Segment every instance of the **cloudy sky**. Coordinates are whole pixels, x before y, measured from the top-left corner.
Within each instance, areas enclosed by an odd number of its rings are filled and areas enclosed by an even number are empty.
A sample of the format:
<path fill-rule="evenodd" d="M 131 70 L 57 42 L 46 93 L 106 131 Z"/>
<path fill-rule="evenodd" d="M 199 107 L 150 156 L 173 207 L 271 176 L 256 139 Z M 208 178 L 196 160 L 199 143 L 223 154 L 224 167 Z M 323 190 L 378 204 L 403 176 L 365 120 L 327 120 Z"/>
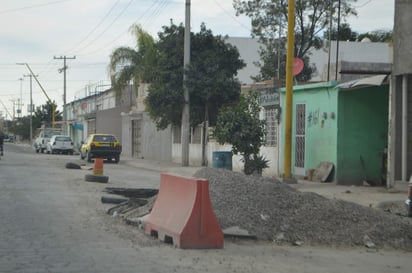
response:
<path fill-rule="evenodd" d="M 134 42 L 127 29 L 136 22 L 155 37 L 163 25 L 169 25 L 171 19 L 177 24 L 184 22 L 185 0 L 12 0 L 0 0 L 0 113 L 8 118 L 17 117 L 17 110 L 21 101 L 22 114 L 26 115 L 30 97 L 29 77 L 23 77 L 29 73 L 27 68 L 15 63 L 28 63 L 51 100 L 55 100 L 60 108 L 63 103 L 63 74 L 57 71 L 63 67 L 63 60 L 53 58 L 62 56 L 77 58 L 67 60 L 67 102 L 84 97 L 91 92 L 104 90 L 109 83 L 107 69 L 110 53 L 116 48 L 122 46 L 134 46 Z M 231 0 L 191 0 L 191 30 L 197 32 L 202 21 L 217 35 L 228 35 L 234 37 L 250 37 L 249 19 L 245 17 L 236 17 Z M 355 5 L 359 16 L 351 18 L 348 21 L 354 31 L 361 33 L 378 29 L 390 30 L 393 26 L 394 0 L 359 0 Z M 37 84 L 33 81 L 33 103 L 37 106 L 45 104 L 47 99 Z"/>

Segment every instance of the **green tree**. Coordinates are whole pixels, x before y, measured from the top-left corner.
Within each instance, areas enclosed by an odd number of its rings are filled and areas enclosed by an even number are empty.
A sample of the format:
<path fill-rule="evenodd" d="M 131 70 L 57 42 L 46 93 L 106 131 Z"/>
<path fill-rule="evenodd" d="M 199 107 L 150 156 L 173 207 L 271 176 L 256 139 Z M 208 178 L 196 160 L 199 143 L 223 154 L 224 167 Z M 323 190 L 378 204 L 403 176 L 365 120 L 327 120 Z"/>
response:
<path fill-rule="evenodd" d="M 356 41 L 358 38 L 358 33 L 352 30 L 349 24 L 345 23 L 344 23 L 340 25 L 339 32 L 339 41 Z M 337 32 L 337 28 L 335 27 L 336 28 L 332 28 L 332 30 L 326 30 L 324 33 L 324 39 L 329 39 L 329 32 L 331 36 L 330 38 L 332 41 L 336 41 L 338 36 Z"/>
<path fill-rule="evenodd" d="M 216 121 L 217 111 L 221 106 L 238 100 L 240 90 L 240 82 L 235 78 L 238 69 L 242 68 L 245 64 L 239 58 L 238 49 L 224 42 L 221 36 L 215 36 L 202 23 L 200 32 L 195 34 L 191 33 L 191 61 L 187 71 L 187 85 L 189 89 L 190 103 L 190 122 L 193 127 L 208 119 L 212 125 Z M 149 89 L 149 93 L 145 101 L 147 110 L 159 129 L 163 129 L 170 125 L 180 126 L 184 101 L 183 92 L 183 56 L 184 28 L 183 24 L 176 25 L 172 22 L 170 26 L 163 26 L 163 32 L 159 32 L 159 40 L 155 46 L 159 55 L 156 72 L 156 76 Z"/>
<path fill-rule="evenodd" d="M 32 125 L 33 129 L 39 128 L 43 125 L 45 125 L 45 127 L 53 127 L 52 123 L 53 119 L 52 111 L 54 108 L 54 117 L 55 121 L 61 121 L 62 119 L 62 114 L 61 112 L 57 110 L 57 106 L 55 102 L 52 103 L 48 102 L 47 103 L 37 108 L 32 117 Z"/>
<path fill-rule="evenodd" d="M 30 136 L 30 117 L 28 116 L 23 116 L 25 117 L 18 118 L 18 119 L 15 125 L 15 134 L 21 136 L 22 139 L 25 140 L 29 140 Z"/>
<path fill-rule="evenodd" d="M 109 67 L 112 85 L 115 90 L 117 95 L 120 95 L 122 89 L 131 82 L 136 89 L 141 82 L 152 82 L 156 73 L 157 53 L 155 49 L 155 42 L 152 36 L 145 31 L 138 25 L 132 25 L 129 30 L 136 39 L 136 48 L 122 47 L 116 49 L 111 53 Z"/>
<path fill-rule="evenodd" d="M 259 155 L 260 147 L 264 144 L 265 128 L 265 121 L 259 119 L 260 107 L 258 101 L 258 93 L 250 91 L 247 95 L 241 95 L 238 103 L 222 108 L 218 115 L 217 122 L 213 132 L 213 135 L 220 144 L 232 144 L 232 154 L 240 154 L 243 158 L 244 164 L 244 170 L 246 174 L 250 174 L 256 171 L 256 162 L 266 161 Z"/>
<path fill-rule="evenodd" d="M 288 13 L 288 0 L 256 0 L 252 1 L 238 0 L 233 0 L 233 5 L 238 15 L 243 14 L 251 18 L 252 30 L 252 35 L 259 38 L 260 42 L 264 45 L 261 50 L 261 60 L 266 70 L 261 70 L 260 78 L 265 80 L 270 78 L 277 74 L 275 69 L 270 70 L 270 66 L 265 63 L 276 62 L 279 57 L 281 62 L 285 62 L 285 50 L 273 50 L 276 48 L 284 49 L 285 40 L 283 33 L 280 33 L 281 39 L 281 46 L 277 48 L 277 42 L 279 39 L 279 29 L 285 29 L 287 25 Z M 322 40 L 319 36 L 329 25 L 330 19 L 337 21 L 338 1 L 332 0 L 328 1 L 310 0 L 304 1 L 300 0 L 295 3 L 295 35 L 294 56 L 303 59 L 305 63 L 306 70 L 295 78 L 301 81 L 310 78 L 313 67 L 309 66 L 309 50 L 314 48 L 319 49 L 322 45 Z M 341 0 L 340 15 L 342 18 L 357 13 L 352 7 L 350 3 L 358 0 Z M 285 77 L 285 73 L 281 76 L 281 78 Z M 274 55 L 281 55 L 276 57 Z"/>

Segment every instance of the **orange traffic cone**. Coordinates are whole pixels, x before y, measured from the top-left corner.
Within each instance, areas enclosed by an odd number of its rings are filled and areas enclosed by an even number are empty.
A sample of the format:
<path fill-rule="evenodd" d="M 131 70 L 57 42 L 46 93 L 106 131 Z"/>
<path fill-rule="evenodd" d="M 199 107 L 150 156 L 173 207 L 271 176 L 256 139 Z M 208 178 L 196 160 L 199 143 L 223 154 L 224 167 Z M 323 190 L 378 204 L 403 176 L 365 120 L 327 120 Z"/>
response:
<path fill-rule="evenodd" d="M 94 163 L 93 170 L 93 174 L 96 175 L 103 175 L 103 158 L 95 158 Z"/>

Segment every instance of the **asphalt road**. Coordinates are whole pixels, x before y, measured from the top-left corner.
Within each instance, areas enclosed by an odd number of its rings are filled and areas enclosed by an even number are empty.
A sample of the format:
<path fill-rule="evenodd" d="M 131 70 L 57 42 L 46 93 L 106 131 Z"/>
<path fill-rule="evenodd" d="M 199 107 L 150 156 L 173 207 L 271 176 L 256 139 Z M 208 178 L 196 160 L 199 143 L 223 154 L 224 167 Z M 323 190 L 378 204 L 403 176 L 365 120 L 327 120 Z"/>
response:
<path fill-rule="evenodd" d="M 66 162 L 80 162 L 79 156 L 35 154 L 30 147 L 6 143 L 5 148 L 5 155 L 0 161 L 0 273 L 41 273 L 80 272 L 85 273 L 179 272 L 314 272 L 318 273 L 345 272 L 409 272 L 412 265 L 411 253 L 385 250 L 370 252 L 366 249 L 341 249 L 283 246 L 275 245 L 269 242 L 239 241 L 226 240 L 224 249 L 214 250 L 184 250 L 178 249 L 149 237 L 135 227 L 125 225 L 120 220 L 105 213 L 108 206 L 99 201 L 105 187 L 148 187 L 157 188 L 159 184 L 159 172 L 136 168 L 123 164 L 104 164 L 104 174 L 109 176 L 109 184 L 85 182 L 84 175 L 91 172 L 88 168 L 91 164 L 80 170 L 65 169 Z"/>

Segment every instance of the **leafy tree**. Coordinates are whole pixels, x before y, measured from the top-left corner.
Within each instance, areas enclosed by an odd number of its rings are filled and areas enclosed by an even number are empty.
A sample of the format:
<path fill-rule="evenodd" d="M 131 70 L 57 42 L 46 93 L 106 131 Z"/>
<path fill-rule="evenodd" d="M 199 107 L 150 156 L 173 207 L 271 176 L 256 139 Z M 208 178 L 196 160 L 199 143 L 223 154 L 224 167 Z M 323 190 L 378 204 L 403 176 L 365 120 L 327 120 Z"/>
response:
<path fill-rule="evenodd" d="M 345 23 L 344 23 L 340 25 L 339 32 L 339 41 L 356 41 L 358 38 L 358 33 L 353 31 L 352 30 L 349 24 Z M 338 28 L 332 28 L 332 30 L 326 30 L 324 33 L 324 39 L 329 39 L 329 32 L 331 35 L 330 39 L 336 41 L 338 36 L 337 29 Z"/>
<path fill-rule="evenodd" d="M 211 125 L 215 122 L 218 109 L 223 105 L 237 100 L 240 92 L 240 83 L 235 77 L 237 70 L 243 67 L 244 63 L 239 58 L 238 50 L 234 47 L 225 43 L 220 36 L 214 36 L 202 23 L 200 32 L 196 34 L 191 33 L 191 61 L 187 71 L 187 85 L 189 89 L 191 126 L 196 126 L 209 117 Z M 170 125 L 180 126 L 184 102 L 183 89 L 183 56 L 184 28 L 183 24 L 175 25 L 172 21 L 170 26 L 163 26 L 163 32 L 158 33 L 159 39 L 155 46 L 158 53 L 158 60 L 155 79 L 150 86 L 148 95 L 145 101 L 147 110 L 159 129 L 163 129 Z"/>
<path fill-rule="evenodd" d="M 389 43 L 393 42 L 393 31 L 380 30 L 376 30 L 374 31 L 373 31 L 361 34 L 358 36 L 358 40 L 360 41 L 364 38 L 368 38 L 372 41 L 370 42 L 384 42 Z"/>
<path fill-rule="evenodd" d="M 21 136 L 22 139 L 25 140 L 29 140 L 30 136 L 30 118 L 29 116 L 25 116 L 18 119 L 15 125 L 15 134 Z"/>
<path fill-rule="evenodd" d="M 244 170 L 246 174 L 254 173 L 255 169 L 253 166 L 258 161 L 262 161 L 263 158 L 258 156 L 261 147 L 264 143 L 265 127 L 265 121 L 259 119 L 260 107 L 258 101 L 258 93 L 250 91 L 247 95 L 241 95 L 238 103 L 222 108 L 218 115 L 217 122 L 213 132 L 213 135 L 220 144 L 228 143 L 232 145 L 232 153 L 235 154 L 239 153 L 242 155 L 244 163 Z"/>
<path fill-rule="evenodd" d="M 61 112 L 57 110 L 57 106 L 55 102 L 53 100 L 53 103 L 48 102 L 40 107 L 37 108 L 32 117 L 32 125 L 33 129 L 38 128 L 39 128 L 43 125 L 45 125 L 45 127 L 52 127 L 52 119 L 53 121 L 52 109 L 54 109 L 54 117 L 55 121 L 61 121 L 62 119 L 62 114 Z"/>
<path fill-rule="evenodd" d="M 251 1 L 239 0 L 233 0 L 233 5 L 238 15 L 243 14 L 251 18 L 252 28 L 252 35 L 258 37 L 262 44 L 265 45 L 261 50 L 261 61 L 265 64 L 268 62 L 275 62 L 279 57 L 284 62 L 286 53 L 282 51 L 275 53 L 274 49 L 279 36 L 279 29 L 283 29 L 287 26 L 288 12 L 288 0 L 255 0 Z M 319 49 L 322 45 L 322 40 L 319 36 L 329 25 L 330 18 L 336 21 L 338 8 L 338 1 L 330 0 L 332 1 L 306 0 L 308 1 L 297 0 L 295 6 L 295 35 L 294 56 L 301 58 L 305 61 L 306 72 L 301 73 L 297 78 L 299 80 L 310 78 L 311 68 L 308 64 L 309 58 L 308 53 L 312 48 Z M 349 15 L 356 14 L 355 10 L 351 7 L 351 2 L 355 2 L 358 0 L 341 0 L 340 16 L 344 18 Z M 276 74 L 276 70 L 263 70 L 261 73 L 261 79 L 269 79 Z M 281 38 L 281 48 L 284 48 L 285 39 Z M 281 55 L 276 58 L 275 54 Z M 268 51 L 268 53 L 263 52 Z"/>
<path fill-rule="evenodd" d="M 138 25 L 132 25 L 129 30 L 136 37 L 136 49 L 128 47 L 121 47 L 114 50 L 111 55 L 109 68 L 113 87 L 116 91 L 116 95 L 120 95 L 121 90 L 132 81 L 132 82 L 136 89 L 141 82 L 152 82 L 156 73 L 157 53 L 155 49 L 155 42 L 152 36 L 146 32 Z"/>

